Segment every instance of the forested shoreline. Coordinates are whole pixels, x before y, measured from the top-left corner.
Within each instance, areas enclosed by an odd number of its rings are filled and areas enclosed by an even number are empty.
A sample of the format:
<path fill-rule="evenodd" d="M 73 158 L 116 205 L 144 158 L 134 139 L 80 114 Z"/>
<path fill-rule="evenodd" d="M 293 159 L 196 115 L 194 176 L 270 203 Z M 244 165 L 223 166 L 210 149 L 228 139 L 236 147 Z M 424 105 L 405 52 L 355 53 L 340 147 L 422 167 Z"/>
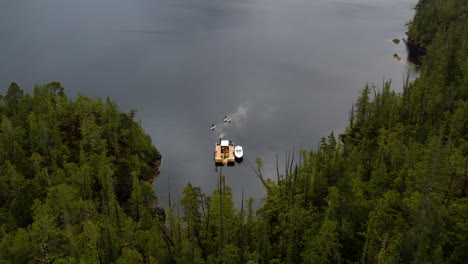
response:
<path fill-rule="evenodd" d="M 419 77 L 413 82 L 406 82 L 400 94 L 392 90 L 390 80 L 379 87 L 368 83 L 349 112 L 349 121 L 345 133 L 322 138 L 319 149 L 312 151 L 300 151 L 296 162 L 289 162 L 284 172 L 277 175 L 263 175 L 261 158 L 256 160 L 256 172 L 264 186 L 266 195 L 259 210 L 253 210 L 253 199 L 246 199 L 239 209 L 234 206 L 230 187 L 224 185 L 224 177 L 220 174 L 218 188 L 210 195 L 204 194 L 200 188 L 188 183 L 183 191 L 183 197 L 165 212 L 160 209 L 151 182 L 159 171 L 162 156 L 134 118 L 134 112 L 120 113 L 116 104 L 109 100 L 91 99 L 79 95 L 76 100 L 69 99 L 58 82 L 35 87 L 33 95 L 26 94 L 13 82 L 4 96 L 0 96 L 0 263 L 247 263 L 251 264 L 296 263 L 465 263 L 468 257 L 468 3 L 463 0 L 420 0 L 414 18 L 408 25 L 410 42 L 425 51 Z"/>

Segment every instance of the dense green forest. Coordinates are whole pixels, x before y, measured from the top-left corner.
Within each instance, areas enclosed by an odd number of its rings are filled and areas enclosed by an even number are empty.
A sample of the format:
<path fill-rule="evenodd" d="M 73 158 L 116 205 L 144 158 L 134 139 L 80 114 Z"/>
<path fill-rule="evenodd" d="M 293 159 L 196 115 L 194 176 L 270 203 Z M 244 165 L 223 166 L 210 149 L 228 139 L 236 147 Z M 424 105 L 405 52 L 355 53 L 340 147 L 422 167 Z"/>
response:
<path fill-rule="evenodd" d="M 240 208 L 234 207 L 231 190 L 220 175 L 218 188 L 210 196 L 188 183 L 183 191 L 183 197 L 167 211 L 160 209 L 151 182 L 158 173 L 162 157 L 134 118 L 134 112 L 120 113 L 115 103 L 78 96 L 75 101 L 67 98 L 59 82 L 36 87 L 33 95 L 25 94 L 14 82 L 0 101 L 0 263 L 259 263 L 466 263 L 468 255 L 468 2 L 464 0 L 420 0 L 414 19 L 409 24 L 409 42 L 425 52 L 419 77 L 412 83 L 407 82 L 400 93 L 392 91 L 390 80 L 378 88 L 370 83 L 364 88 L 349 113 L 349 123 L 344 134 L 324 136 L 317 151 L 301 151 L 299 158 L 288 160 L 284 172 L 276 175 L 263 175 L 261 158 L 256 160 L 256 172 L 265 187 L 266 195 L 259 210 L 253 210 L 253 199 L 247 199 Z"/>

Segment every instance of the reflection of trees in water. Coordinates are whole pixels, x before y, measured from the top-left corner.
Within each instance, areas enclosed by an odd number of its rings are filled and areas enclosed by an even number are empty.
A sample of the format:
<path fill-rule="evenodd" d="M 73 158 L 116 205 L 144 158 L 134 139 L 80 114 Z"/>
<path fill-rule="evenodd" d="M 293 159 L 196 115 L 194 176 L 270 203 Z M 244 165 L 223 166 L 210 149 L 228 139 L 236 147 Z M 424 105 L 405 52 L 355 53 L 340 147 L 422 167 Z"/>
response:
<path fill-rule="evenodd" d="M 409 41 L 405 41 L 407 52 L 407 61 L 410 63 L 417 65 L 421 65 L 422 59 L 422 58 L 425 54 L 425 50 L 422 49 L 418 47 L 411 42 Z"/>

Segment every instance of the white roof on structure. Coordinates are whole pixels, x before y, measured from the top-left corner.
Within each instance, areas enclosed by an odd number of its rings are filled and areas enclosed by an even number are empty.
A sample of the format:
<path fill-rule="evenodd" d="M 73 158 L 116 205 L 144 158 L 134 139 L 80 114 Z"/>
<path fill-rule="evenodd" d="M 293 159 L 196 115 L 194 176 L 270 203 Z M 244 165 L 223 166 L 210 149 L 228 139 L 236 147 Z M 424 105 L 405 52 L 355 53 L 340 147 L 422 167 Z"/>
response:
<path fill-rule="evenodd" d="M 221 140 L 221 146 L 229 146 L 229 140 Z"/>

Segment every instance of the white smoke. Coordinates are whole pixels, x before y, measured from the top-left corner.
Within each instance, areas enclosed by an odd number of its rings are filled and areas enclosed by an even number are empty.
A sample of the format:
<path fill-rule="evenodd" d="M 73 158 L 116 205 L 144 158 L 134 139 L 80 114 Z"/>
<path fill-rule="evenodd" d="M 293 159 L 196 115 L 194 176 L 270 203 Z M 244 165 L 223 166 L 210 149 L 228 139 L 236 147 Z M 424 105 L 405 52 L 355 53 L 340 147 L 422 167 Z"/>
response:
<path fill-rule="evenodd" d="M 245 123 L 247 119 L 247 114 L 249 110 L 249 108 L 245 105 L 239 105 L 234 113 L 227 114 L 227 116 L 231 118 L 231 123 L 222 121 L 216 124 L 216 129 L 215 129 L 217 137 L 218 138 L 224 138 L 227 134 L 226 129 L 230 126 L 234 126 L 238 128 L 241 128 L 245 126 Z"/>

